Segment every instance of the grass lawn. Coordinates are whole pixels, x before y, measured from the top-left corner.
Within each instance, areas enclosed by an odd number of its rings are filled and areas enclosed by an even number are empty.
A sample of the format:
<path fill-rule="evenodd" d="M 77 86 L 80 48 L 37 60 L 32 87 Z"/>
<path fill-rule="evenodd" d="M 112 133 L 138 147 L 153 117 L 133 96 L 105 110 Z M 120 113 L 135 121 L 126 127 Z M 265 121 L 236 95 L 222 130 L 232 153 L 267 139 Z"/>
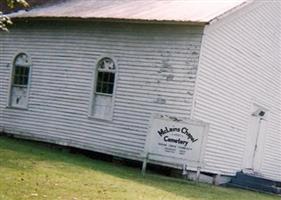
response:
<path fill-rule="evenodd" d="M 280 197 L 235 189 L 231 189 L 202 184 L 198 184 L 177 179 L 169 178 L 158 175 L 149 174 L 145 177 L 140 176 L 140 170 L 111 163 L 101 161 L 93 160 L 82 155 L 69 153 L 45 146 L 39 143 L 19 140 L 0 136 L 0 200 L 43 199 L 54 200 L 58 199 L 73 200 L 141 200 L 223 200 L 269 200 L 280 199 Z"/>

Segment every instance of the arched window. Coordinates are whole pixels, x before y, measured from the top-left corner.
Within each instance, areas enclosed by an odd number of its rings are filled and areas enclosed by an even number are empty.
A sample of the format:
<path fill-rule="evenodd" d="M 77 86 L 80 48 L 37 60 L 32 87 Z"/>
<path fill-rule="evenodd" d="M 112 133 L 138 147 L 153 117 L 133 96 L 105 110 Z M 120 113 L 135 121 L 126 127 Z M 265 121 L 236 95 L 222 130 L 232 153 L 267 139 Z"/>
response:
<path fill-rule="evenodd" d="M 116 67 L 114 60 L 108 57 L 104 57 L 98 61 L 96 68 L 97 68 L 94 92 L 93 106 L 92 111 L 92 115 L 95 117 L 103 119 L 111 119 L 112 117 L 113 105 L 114 87 L 115 83 Z"/>
<path fill-rule="evenodd" d="M 9 106 L 13 107 L 22 108 L 27 108 L 28 100 L 28 94 L 30 79 L 31 64 L 31 60 L 27 54 L 23 53 L 19 53 L 19 54 L 15 56 L 13 63 L 12 69 L 11 84 L 10 93 Z"/>

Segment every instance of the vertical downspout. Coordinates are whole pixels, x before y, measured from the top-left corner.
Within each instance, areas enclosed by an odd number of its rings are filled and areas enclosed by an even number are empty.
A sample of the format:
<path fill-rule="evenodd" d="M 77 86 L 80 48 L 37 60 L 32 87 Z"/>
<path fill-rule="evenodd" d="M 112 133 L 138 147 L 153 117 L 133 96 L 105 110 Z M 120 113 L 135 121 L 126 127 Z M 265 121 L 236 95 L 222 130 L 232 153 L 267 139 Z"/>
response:
<path fill-rule="evenodd" d="M 195 110 L 196 106 L 196 102 L 198 90 L 198 85 L 200 74 L 201 65 L 202 59 L 202 55 L 204 50 L 206 38 L 207 34 L 206 33 L 209 26 L 209 24 L 206 24 L 204 28 L 202 36 L 200 52 L 199 57 L 198 65 L 196 74 L 194 90 L 193 95 L 192 106 L 191 108 L 190 119 L 194 119 Z"/>

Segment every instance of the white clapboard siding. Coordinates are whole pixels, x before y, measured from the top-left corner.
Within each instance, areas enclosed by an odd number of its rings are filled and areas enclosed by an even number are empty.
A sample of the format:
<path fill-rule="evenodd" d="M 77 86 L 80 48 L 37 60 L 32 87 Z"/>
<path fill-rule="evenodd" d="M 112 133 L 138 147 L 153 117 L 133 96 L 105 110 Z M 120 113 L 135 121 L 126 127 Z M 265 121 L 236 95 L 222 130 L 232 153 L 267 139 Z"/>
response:
<path fill-rule="evenodd" d="M 280 79 L 281 75 L 280 70 L 280 2 L 274 1 L 255 1 L 237 12 L 213 23 L 206 28 L 203 40 L 195 95 L 194 108 L 192 114 L 193 118 L 201 120 L 210 123 L 210 127 L 205 158 L 205 170 L 223 173 L 231 175 L 243 168 L 243 160 L 246 149 L 246 143 L 248 124 L 251 113 L 251 107 L 253 103 L 257 103 L 269 109 L 268 125 L 265 140 L 265 147 L 261 170 L 262 174 L 271 178 L 281 180 L 281 110 Z"/>
<path fill-rule="evenodd" d="M 73 146 L 135 159 L 139 159 L 144 147 L 149 121 L 151 114 L 157 112 L 185 118 L 190 117 L 203 28 L 202 26 L 148 25 L 119 23 L 75 22 L 34 21 L 29 23 L 19 22 L 12 27 L 9 33 L 1 33 L 0 41 L 1 47 L 1 64 L 0 68 L 1 86 L 0 95 L 1 117 L 0 121 L 4 131 L 35 139 Z M 97 59 L 104 55 L 111 55 L 116 59 L 118 68 L 113 115 L 113 121 L 104 121 L 88 117 L 93 75 Z M 28 110 L 21 110 L 6 108 L 9 83 L 9 77 L 13 56 L 20 51 L 27 52 L 31 57 L 33 65 Z"/>

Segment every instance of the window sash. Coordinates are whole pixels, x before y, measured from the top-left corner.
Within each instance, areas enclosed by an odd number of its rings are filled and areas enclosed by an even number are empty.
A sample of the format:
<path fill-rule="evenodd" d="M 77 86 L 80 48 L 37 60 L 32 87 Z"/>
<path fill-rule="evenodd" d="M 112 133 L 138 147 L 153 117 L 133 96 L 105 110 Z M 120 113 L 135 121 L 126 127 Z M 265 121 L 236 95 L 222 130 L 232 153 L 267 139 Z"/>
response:
<path fill-rule="evenodd" d="M 8 106 L 11 107 L 16 108 L 27 109 L 28 105 L 29 89 L 30 85 L 31 71 L 31 62 L 28 55 L 24 53 L 21 53 L 14 57 L 10 78 L 10 84 L 9 93 Z"/>
<path fill-rule="evenodd" d="M 16 65 L 14 67 L 12 81 L 12 85 L 28 85 L 29 81 L 30 67 L 24 67 Z"/>
<path fill-rule="evenodd" d="M 16 84 L 12 84 L 12 87 L 16 87 L 27 88 L 28 86 L 29 85 L 24 85 Z"/>
<path fill-rule="evenodd" d="M 109 94 L 105 93 L 95 92 L 95 95 L 108 96 L 113 97 L 113 94 Z"/>
<path fill-rule="evenodd" d="M 107 72 L 99 72 L 99 70 L 97 76 L 95 92 L 107 94 L 113 94 L 114 90 L 115 77 L 115 73 Z"/>
<path fill-rule="evenodd" d="M 109 57 L 104 57 L 98 61 L 96 66 L 95 77 L 93 80 L 93 84 L 91 100 L 91 105 L 90 116 L 94 118 L 105 120 L 112 120 L 113 110 L 116 79 L 117 69 L 114 60 Z"/>

